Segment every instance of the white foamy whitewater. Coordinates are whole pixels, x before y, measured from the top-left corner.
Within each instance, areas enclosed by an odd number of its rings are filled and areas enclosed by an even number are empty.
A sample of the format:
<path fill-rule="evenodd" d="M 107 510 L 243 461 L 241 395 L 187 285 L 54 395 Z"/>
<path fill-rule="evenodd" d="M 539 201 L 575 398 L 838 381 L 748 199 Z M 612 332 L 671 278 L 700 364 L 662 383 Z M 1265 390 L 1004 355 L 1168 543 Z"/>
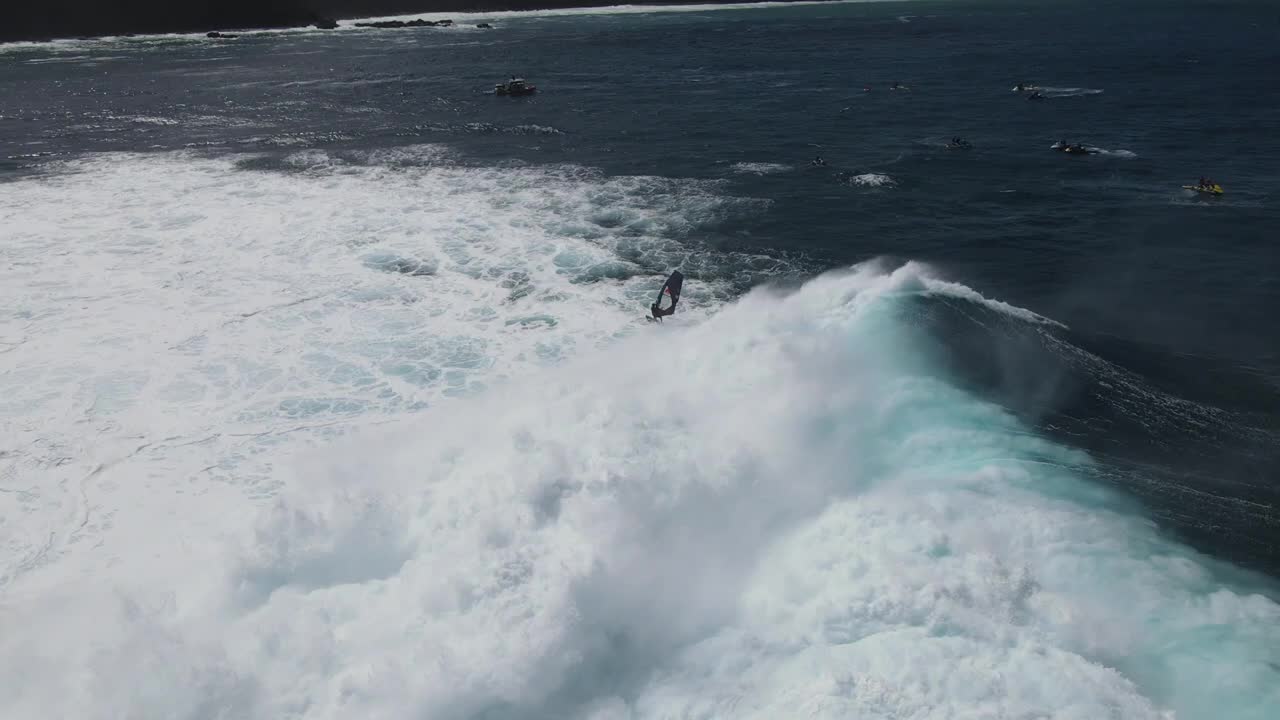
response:
<path fill-rule="evenodd" d="M 739 162 L 733 164 L 730 169 L 739 174 L 766 175 L 788 172 L 793 169 L 790 165 L 778 163 L 760 162 Z"/>
<path fill-rule="evenodd" d="M 757 207 L 713 183 L 603 176 L 581 168 L 466 168 L 440 147 L 366 153 L 299 153 L 281 167 L 179 154 L 91 156 L 6 185 L 1 200 L 0 430 L 0 718 L 327 719 L 614 718 L 1274 718 L 1280 606 L 1224 578 L 1213 562 L 1168 541 L 1118 499 L 1075 475 L 1090 459 L 1039 438 L 1003 411 L 950 385 L 923 351 L 913 313 L 923 295 L 944 294 L 1051 328 L 1051 321 L 949 281 L 923 265 L 865 265 L 826 274 L 785 292 L 762 286 L 731 301 L 715 263 L 753 263 L 695 248 L 698 225 Z M 666 270 L 679 264 L 690 274 L 680 314 L 660 327 L 639 319 Z"/>
<path fill-rule="evenodd" d="M 891 177 L 887 175 L 878 173 L 865 173 L 861 174 L 851 174 L 847 176 L 845 180 L 847 184 L 857 186 L 877 188 L 878 187 L 891 187 L 896 185 L 896 181 Z"/>

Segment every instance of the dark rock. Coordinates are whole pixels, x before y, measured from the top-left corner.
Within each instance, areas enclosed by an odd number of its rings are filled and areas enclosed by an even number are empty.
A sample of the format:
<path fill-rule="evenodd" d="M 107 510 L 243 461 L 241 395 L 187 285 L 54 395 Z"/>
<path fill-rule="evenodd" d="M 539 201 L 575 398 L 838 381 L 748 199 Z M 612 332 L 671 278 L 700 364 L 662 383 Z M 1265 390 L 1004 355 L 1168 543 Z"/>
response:
<path fill-rule="evenodd" d="M 335 29 L 338 27 L 338 23 L 334 20 L 326 18 L 321 18 L 314 23 L 314 27 L 321 29 Z"/>
<path fill-rule="evenodd" d="M 492 29 L 492 25 L 488 23 L 480 23 L 476 25 L 476 27 L 482 29 Z"/>
<path fill-rule="evenodd" d="M 6 3 L 0 27 L 0 42 L 77 37 L 119 36 L 125 33 L 143 34 L 162 33 L 196 33 L 200 35 L 223 28 L 303 28 L 323 19 L 349 13 L 353 16 L 386 15 L 411 11 L 404 8 L 415 3 L 421 9 L 426 0 L 254 0 L 198 0 L 191 2 L 168 0 L 112 0 L 95 2 L 82 0 L 41 0 L 33 3 Z"/>
<path fill-rule="evenodd" d="M 357 27 L 392 28 L 419 27 L 450 27 L 454 24 L 452 20 L 448 19 L 433 21 L 421 19 L 414 19 L 406 22 L 398 20 L 355 23 Z"/>
<path fill-rule="evenodd" d="M 221 39 L 233 39 L 238 37 L 238 35 L 232 34 L 226 34 L 214 31 L 206 33 L 206 37 L 210 38 Z"/>

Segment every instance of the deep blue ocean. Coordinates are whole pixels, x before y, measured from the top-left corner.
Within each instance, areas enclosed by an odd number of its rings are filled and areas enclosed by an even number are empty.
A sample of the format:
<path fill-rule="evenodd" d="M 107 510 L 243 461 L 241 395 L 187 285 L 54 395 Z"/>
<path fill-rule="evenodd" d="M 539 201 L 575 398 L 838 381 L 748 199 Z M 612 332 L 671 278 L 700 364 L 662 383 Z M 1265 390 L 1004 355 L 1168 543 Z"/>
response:
<path fill-rule="evenodd" d="M 308 449 L 339 441 L 335 429 L 447 406 L 480 434 L 528 407 L 487 390 L 622 348 L 637 346 L 651 368 L 613 377 L 600 366 L 574 371 L 602 395 L 542 421 L 582 440 L 548 452 L 530 527 L 591 527 L 630 550 L 609 556 L 637 586 L 566 580 L 575 620 L 519 628 L 527 642 L 475 640 L 512 685 L 495 691 L 454 645 L 422 629 L 485 604 L 481 580 L 446 599 L 427 581 L 402 598 L 422 621 L 392 633 L 454 648 L 446 661 L 419 649 L 390 660 L 342 644 L 371 626 L 320 631 L 372 677 L 357 691 L 340 660 L 284 691 L 261 654 L 231 644 L 184 679 L 229 665 L 234 688 L 215 700 L 251 717 L 589 717 L 692 716 L 1023 717 L 1272 717 L 1279 680 L 1273 622 L 1280 548 L 1280 4 L 1261 0 L 992 2 L 956 0 L 452 16 L 457 27 L 248 32 L 230 41 L 178 35 L 0 45 L 0 222 L 0 266 L 10 274 L 0 369 L 7 377 L 8 487 L 47 487 L 8 509 L 15 559 L 0 580 L 17 597 L 37 597 L 41 573 L 77 557 L 76 536 L 125 549 L 129 517 L 202 517 L 190 495 L 167 506 L 153 488 L 189 482 L 227 515 L 284 493 L 282 449 L 302 430 Z M 919 597 L 964 597 L 968 613 L 995 613 L 1024 630 L 1043 614 L 1064 623 L 1035 636 L 1121 674 L 1150 707 L 1101 680 L 1073 691 L 1099 704 L 1076 707 L 1013 682 L 988 690 L 1005 705 L 965 704 L 957 676 L 906 679 L 855 658 L 825 692 L 855 704 L 821 705 L 786 681 L 846 662 L 834 648 L 811 668 L 754 660 L 710 670 L 698 659 L 808 642 L 807 630 L 762 640 L 784 603 L 732 607 L 756 620 L 722 621 L 720 596 L 685 629 L 659 600 L 641 610 L 629 599 L 723 566 L 722 556 L 673 571 L 657 558 L 688 556 L 685 521 L 701 513 L 763 521 L 761 537 L 835 532 L 804 524 L 835 504 L 787 505 L 813 465 L 851 467 L 872 456 L 868 478 L 918 461 L 959 473 L 979 450 L 1068 473 L 1070 483 L 1031 474 L 1009 486 L 1044 500 L 1022 514 L 949 504 L 947 484 L 907 486 L 903 528 L 958 514 L 993 512 L 985 530 L 940 529 L 920 546 L 930 559 L 969 557 L 968 570 L 1018 591 L 987 606 L 983 590 L 921 580 Z M 340 521 L 306 503 L 258 528 L 261 547 L 386 546 L 370 560 L 346 559 L 288 587 L 368 590 L 347 609 L 387 602 L 410 577 L 453 577 L 427 550 L 431 511 L 401 518 L 410 491 L 369 491 L 380 514 Z M 643 502 L 646 521 L 570 522 L 589 476 L 610 487 L 653 463 L 666 476 L 730 478 L 713 467 L 777 440 L 779 446 L 741 493 L 793 472 L 787 491 L 759 490 L 780 516 L 680 492 Z M 1220 613 L 1198 624 L 1150 614 L 1111 622 L 1118 579 L 1193 590 L 1153 590 L 1170 603 Z M 1059 517 L 1066 507 L 1094 508 L 1152 534 L 1108 544 L 1114 532 L 1087 510 L 1070 533 L 1004 530 L 1000 517 Z M 244 603 L 260 614 L 217 616 L 185 649 L 310 614 Z M 845 299 L 903 292 L 913 298 L 839 336 L 824 335 Z M 939 385 L 890 413 L 905 379 L 853 382 L 863 354 Z M 682 310 L 658 329 L 640 321 L 665 275 L 679 267 L 689 280 Z M 740 559 L 791 557 L 751 536 L 689 534 Z M 323 566 L 317 559 L 236 560 L 252 584 Z M 1025 644 L 950 616 L 927 632 L 1014 649 Z M 384 452 L 341 456 L 343 494 L 378 478 Z M 1117 585 L 1111 604 L 1054 605 L 1052 575 L 1065 588 Z M 908 541 L 866 518 L 846 529 L 845 546 Z M 869 608 L 894 594 L 868 579 L 899 561 L 880 554 L 860 564 Z M 558 546 L 496 529 L 533 569 Z M 962 664 L 959 647 L 923 657 L 912 644 L 894 657 L 914 667 Z M 853 611 L 822 622 L 865 639 L 882 627 Z M 411 692 L 406 668 L 429 658 L 451 669 Z M 514 74 L 539 87 L 534 97 L 495 97 L 492 87 Z M 1223 586 L 1251 599 L 1253 625 L 1221 609 Z M 577 455 L 618 441 L 609 427 L 631 427 L 636 453 Z M 465 465 L 449 454 L 406 462 L 429 474 Z M 883 450 L 945 414 L 948 432 Z M 479 488 L 504 470 L 476 461 L 465 487 Z M 194 707 L 209 701 L 209 684 L 176 678 Z M 454 431 L 445 419 L 408 443 L 421 449 Z M 555 616 L 559 596 L 547 589 L 527 617 Z M 1182 189 L 1205 175 L 1226 189 L 1218 198 Z M 663 410 L 637 388 L 676 383 Z M 1045 547 L 1042 560 L 1011 561 L 1001 548 Z M 1092 573 L 1120 545 L 1135 564 Z M 527 447 L 525 429 L 478 452 Z M 795 427 L 763 418 L 795 418 L 811 440 L 783 445 Z M 56 711 L 54 689 L 17 709 Z M 1035 663 L 1010 650 L 989 672 Z M 1060 139 L 1095 149 L 1083 157 L 1051 150 Z M 894 618 L 940 616 L 906 600 Z M 1088 640 L 1056 633 L 1076 621 L 1095 628 Z M 100 483 L 102 469 L 132 465 L 135 474 Z M 506 490 L 479 492 L 474 520 Z M 933 412 L 955 392 L 977 404 Z M 181 532 L 214 538 L 211 518 Z M 828 585 L 776 571 L 797 589 Z M 649 622 L 677 628 L 646 644 Z M 687 440 L 653 439 L 671 421 Z M 842 426 L 844 401 L 867 428 Z M 1031 101 L 1015 84 L 1038 85 L 1044 99 Z M 745 690 L 717 692 L 738 671 Z M 1006 493 L 981 480 L 974 498 Z M 126 489 L 148 477 L 146 501 Z M 1073 561 L 1043 559 L 1070 545 Z"/>

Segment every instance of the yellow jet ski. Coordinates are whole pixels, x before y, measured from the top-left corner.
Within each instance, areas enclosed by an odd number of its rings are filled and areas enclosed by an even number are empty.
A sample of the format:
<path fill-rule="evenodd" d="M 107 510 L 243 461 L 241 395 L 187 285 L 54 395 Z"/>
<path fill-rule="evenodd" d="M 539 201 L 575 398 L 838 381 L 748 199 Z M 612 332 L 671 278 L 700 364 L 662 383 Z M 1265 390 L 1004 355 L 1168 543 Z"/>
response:
<path fill-rule="evenodd" d="M 1217 184 L 1211 185 L 1187 185 L 1181 186 L 1185 189 L 1205 194 L 1218 196 L 1224 194 L 1224 191 L 1221 185 Z"/>

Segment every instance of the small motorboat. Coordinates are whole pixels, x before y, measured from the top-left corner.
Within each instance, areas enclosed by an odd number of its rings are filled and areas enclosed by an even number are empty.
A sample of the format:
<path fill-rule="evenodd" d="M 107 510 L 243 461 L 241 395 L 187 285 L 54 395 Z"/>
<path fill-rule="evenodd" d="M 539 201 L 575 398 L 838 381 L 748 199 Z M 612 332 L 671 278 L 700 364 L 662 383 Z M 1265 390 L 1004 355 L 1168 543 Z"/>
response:
<path fill-rule="evenodd" d="M 495 84 L 495 95 L 506 96 L 525 96 L 535 94 L 537 90 L 536 86 L 526 83 L 525 79 L 512 77 L 508 82 Z"/>

